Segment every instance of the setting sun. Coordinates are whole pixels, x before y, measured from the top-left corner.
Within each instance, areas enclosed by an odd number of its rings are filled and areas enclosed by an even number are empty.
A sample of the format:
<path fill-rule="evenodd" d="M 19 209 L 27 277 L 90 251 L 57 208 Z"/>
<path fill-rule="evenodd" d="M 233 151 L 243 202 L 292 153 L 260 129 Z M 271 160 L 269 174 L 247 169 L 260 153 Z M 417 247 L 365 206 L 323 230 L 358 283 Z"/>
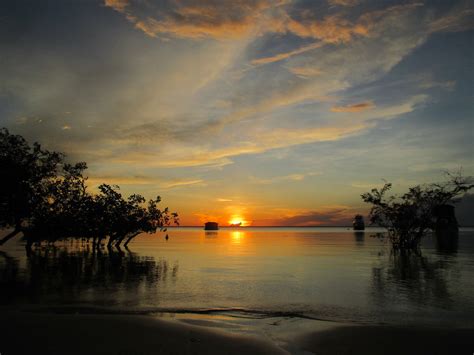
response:
<path fill-rule="evenodd" d="M 246 220 L 245 220 L 240 216 L 232 216 L 232 218 L 228 221 L 229 225 L 236 226 L 246 226 L 248 224 Z"/>

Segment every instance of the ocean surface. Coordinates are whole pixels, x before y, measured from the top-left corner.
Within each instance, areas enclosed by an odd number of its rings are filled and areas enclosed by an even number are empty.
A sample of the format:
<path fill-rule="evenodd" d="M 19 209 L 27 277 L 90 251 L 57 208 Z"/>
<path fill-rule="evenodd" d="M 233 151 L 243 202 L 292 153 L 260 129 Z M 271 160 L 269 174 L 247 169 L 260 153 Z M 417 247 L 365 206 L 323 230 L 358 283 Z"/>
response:
<path fill-rule="evenodd" d="M 346 323 L 470 327 L 474 326 L 474 229 L 461 229 L 458 244 L 446 250 L 438 247 L 435 238 L 429 235 L 425 238 L 420 252 L 403 255 L 392 252 L 387 242 L 371 236 L 379 230 L 371 229 L 358 233 L 346 228 L 240 228 L 205 231 L 200 228 L 173 228 L 168 231 L 169 239 L 162 233 L 138 236 L 130 245 L 128 249 L 94 252 L 89 244 L 81 242 L 58 243 L 55 247 L 37 247 L 27 258 L 23 243 L 11 241 L 0 249 L 0 302 L 5 307 L 38 307 L 96 312 L 143 313 L 178 316 L 185 314 L 188 322 L 199 324 L 201 315 L 258 319 L 292 319 L 333 321 Z"/>

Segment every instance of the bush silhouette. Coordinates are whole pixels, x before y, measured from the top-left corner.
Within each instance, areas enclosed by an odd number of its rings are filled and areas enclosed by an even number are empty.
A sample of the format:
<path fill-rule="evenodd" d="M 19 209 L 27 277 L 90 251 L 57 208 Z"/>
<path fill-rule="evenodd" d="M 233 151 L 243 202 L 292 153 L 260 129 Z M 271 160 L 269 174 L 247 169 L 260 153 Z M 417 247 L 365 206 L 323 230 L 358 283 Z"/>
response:
<path fill-rule="evenodd" d="M 10 134 L 4 127 L 0 132 L 0 169 L 2 173 L 2 184 L 0 184 L 0 227 L 14 229 L 0 241 L 0 246 L 22 232 L 29 248 L 35 242 L 47 241 L 52 242 L 69 238 L 81 238 L 92 239 L 94 244 L 99 245 L 102 240 L 108 238 L 108 245 L 126 245 L 136 236 L 141 233 L 154 233 L 158 230 L 164 230 L 172 223 L 178 224 L 178 215 L 167 208 L 159 209 L 157 205 L 161 200 L 159 196 L 148 201 L 141 195 L 134 194 L 125 199 L 119 192 L 119 187 L 105 184 L 99 185 L 99 194 L 93 194 L 87 191 L 86 178 L 83 174 L 87 167 L 85 161 L 74 164 L 65 163 L 65 154 L 44 150 L 37 142 L 30 146 L 22 136 Z"/>
<path fill-rule="evenodd" d="M 392 188 L 392 184 L 387 183 L 380 189 L 374 189 L 361 195 L 363 201 L 372 205 L 370 213 L 370 222 L 377 225 L 387 228 L 390 241 L 395 249 L 417 249 L 422 238 L 428 230 L 435 228 L 436 222 L 436 210 L 441 206 L 455 202 L 455 198 L 464 194 L 474 187 L 473 181 L 472 177 L 463 177 L 460 172 L 456 174 L 447 173 L 449 179 L 442 183 L 436 183 L 411 187 L 408 192 L 400 196 L 397 195 L 387 196 L 388 191 Z"/>

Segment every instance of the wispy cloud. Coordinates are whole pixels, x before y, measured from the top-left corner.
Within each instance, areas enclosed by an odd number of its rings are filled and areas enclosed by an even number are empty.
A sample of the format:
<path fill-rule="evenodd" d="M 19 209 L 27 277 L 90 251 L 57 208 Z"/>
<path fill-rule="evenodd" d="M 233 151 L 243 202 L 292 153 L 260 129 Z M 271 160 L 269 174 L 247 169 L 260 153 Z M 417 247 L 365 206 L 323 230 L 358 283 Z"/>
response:
<path fill-rule="evenodd" d="M 242 155 L 250 155 L 262 153 L 270 150 L 284 148 L 303 144 L 319 142 L 336 141 L 352 135 L 360 133 L 375 126 L 378 121 L 392 119 L 409 112 L 413 111 L 415 107 L 427 100 L 425 95 L 416 95 L 403 102 L 399 102 L 391 106 L 375 108 L 366 112 L 355 121 L 351 115 L 356 115 L 360 112 L 351 112 L 349 116 L 340 118 L 336 121 L 331 123 L 312 127 L 275 128 L 271 130 L 261 132 L 257 131 L 249 131 L 245 133 L 249 136 L 245 142 L 232 140 L 223 146 L 202 146 L 198 149 L 194 146 L 181 146 L 178 151 L 168 150 L 156 152 L 153 149 L 153 144 L 143 146 L 141 151 L 137 146 L 132 150 L 115 155 L 108 155 L 107 160 L 126 165 L 142 164 L 146 166 L 177 167 L 186 167 L 207 165 L 212 166 L 224 166 L 232 163 L 231 158 Z M 123 144 L 120 140 L 117 144 Z M 159 153 L 160 159 L 156 158 Z"/>
<path fill-rule="evenodd" d="M 312 38 L 319 39 L 327 43 L 331 43 L 333 44 L 350 42 L 355 36 L 367 36 L 369 32 L 369 29 L 366 22 L 357 22 L 355 23 L 338 15 L 330 15 L 321 20 L 309 19 L 297 20 L 289 18 L 286 25 L 288 31 L 302 38 Z"/>
<path fill-rule="evenodd" d="M 111 185 L 142 185 L 159 184 L 161 181 L 161 179 L 148 177 L 144 176 L 111 176 L 108 175 L 104 176 L 93 176 L 89 177 L 87 181 L 88 185 L 93 186 L 97 186 L 104 183 Z"/>
<path fill-rule="evenodd" d="M 301 54 L 312 50 L 318 48 L 320 48 L 325 43 L 317 42 L 319 43 L 315 43 L 301 47 L 297 49 L 288 52 L 282 53 L 280 53 L 273 56 L 260 58 L 252 60 L 250 64 L 256 65 L 260 65 L 272 63 L 284 60 L 295 55 Z"/>
<path fill-rule="evenodd" d="M 360 0 L 328 0 L 328 4 L 334 6 L 348 6 L 350 7 L 358 5 L 360 2 Z"/>
<path fill-rule="evenodd" d="M 456 85 L 456 81 L 452 80 L 448 81 L 443 81 L 425 80 L 427 81 L 420 82 L 419 87 L 423 89 L 441 88 L 446 90 L 448 91 L 452 91 Z"/>
<path fill-rule="evenodd" d="M 291 174 L 282 176 L 276 176 L 269 178 L 259 178 L 251 176 L 250 179 L 251 182 L 257 184 L 262 184 L 264 185 L 271 184 L 279 182 L 286 182 L 291 181 L 295 182 L 302 181 L 307 177 L 318 176 L 322 174 L 319 172 L 310 172 L 308 173 Z"/>
<path fill-rule="evenodd" d="M 184 179 L 182 180 L 178 180 L 162 183 L 162 186 L 165 188 L 171 188 L 187 186 L 194 185 L 203 185 L 204 181 L 201 179 L 194 179 L 188 180 Z"/>
<path fill-rule="evenodd" d="M 131 22 L 139 29 L 149 36 L 156 37 L 160 35 L 184 38 L 200 39 L 208 37 L 216 39 L 238 39 L 253 34 L 257 34 L 265 25 L 271 26 L 273 22 L 272 12 L 289 2 L 284 0 L 277 1 L 263 0 L 242 0 L 230 2 L 201 1 L 189 0 L 177 2 L 173 1 L 166 1 L 153 9 L 156 17 L 151 16 L 149 10 L 153 5 L 138 1 L 112 0 L 106 0 L 105 4 L 126 15 L 127 20 Z"/>
<path fill-rule="evenodd" d="M 337 112 L 358 112 L 367 110 L 372 109 L 375 107 L 374 103 L 371 101 L 364 101 L 366 102 L 361 102 L 353 104 L 351 104 L 343 106 L 333 106 L 330 111 Z"/>
<path fill-rule="evenodd" d="M 322 72 L 319 68 L 311 67 L 290 67 L 288 70 L 292 73 L 300 77 L 306 78 L 311 77 L 318 76 L 322 74 Z"/>
<path fill-rule="evenodd" d="M 122 186 L 131 185 L 137 186 L 144 185 L 148 185 L 155 186 L 161 189 L 170 189 L 178 187 L 184 187 L 192 185 L 203 185 L 204 181 L 201 179 L 180 179 L 172 178 L 174 179 L 156 177 L 144 176 L 121 176 L 111 175 L 109 176 L 92 176 L 87 179 L 87 184 L 92 187 L 95 187 L 101 184 L 105 183 L 105 184 Z"/>
<path fill-rule="evenodd" d="M 457 32 L 466 31 L 474 28 L 474 9 L 471 4 L 471 7 L 461 6 L 456 7 L 445 15 L 438 18 L 429 24 L 429 32 Z"/>

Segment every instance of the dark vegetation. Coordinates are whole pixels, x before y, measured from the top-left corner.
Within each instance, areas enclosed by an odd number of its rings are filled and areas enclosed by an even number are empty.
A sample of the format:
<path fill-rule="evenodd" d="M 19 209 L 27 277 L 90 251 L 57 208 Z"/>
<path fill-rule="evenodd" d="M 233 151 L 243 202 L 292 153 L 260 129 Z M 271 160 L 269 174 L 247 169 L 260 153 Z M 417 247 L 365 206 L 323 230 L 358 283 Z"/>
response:
<path fill-rule="evenodd" d="M 457 198 L 461 197 L 467 192 L 474 187 L 473 177 L 463 177 L 461 171 L 455 174 L 447 173 L 447 181 L 440 183 L 435 183 L 424 185 L 419 185 L 412 187 L 403 195 L 387 195 L 393 184 L 387 183 L 380 189 L 373 189 L 361 196 L 363 201 L 372 205 L 369 217 L 370 223 L 384 227 L 388 230 L 388 237 L 395 250 L 402 250 L 417 249 L 423 236 L 430 230 L 435 230 L 440 227 L 438 211 L 445 210 L 448 204 L 458 202 Z M 457 223 L 454 218 L 454 227 L 457 231 Z"/>
<path fill-rule="evenodd" d="M 72 164 L 66 162 L 64 154 L 43 149 L 38 142 L 30 146 L 23 137 L 9 133 L 7 129 L 0 129 L 0 227 L 14 229 L 0 241 L 0 245 L 22 233 L 29 249 L 33 243 L 44 241 L 53 242 L 70 238 L 91 240 L 94 246 L 98 246 L 107 239 L 109 246 L 122 244 L 125 246 L 135 237 L 141 233 L 154 233 L 158 230 L 164 231 L 172 223 L 178 224 L 178 214 L 169 212 L 168 208 L 158 209 L 159 197 L 147 201 L 142 195 L 134 194 L 125 199 L 119 192 L 119 187 L 103 184 L 99 186 L 98 194 L 88 193 L 86 183 L 87 178 L 83 175 L 88 166 L 83 162 Z"/>

